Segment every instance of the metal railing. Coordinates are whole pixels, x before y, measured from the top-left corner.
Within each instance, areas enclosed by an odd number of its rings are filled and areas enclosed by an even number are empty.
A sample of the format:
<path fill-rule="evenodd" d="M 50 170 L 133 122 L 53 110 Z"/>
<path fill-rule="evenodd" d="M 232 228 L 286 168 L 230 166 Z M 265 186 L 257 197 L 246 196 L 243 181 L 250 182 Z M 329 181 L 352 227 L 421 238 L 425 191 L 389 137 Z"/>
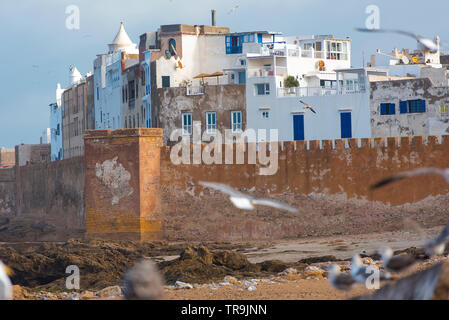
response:
<path fill-rule="evenodd" d="M 249 78 L 254 77 L 263 77 L 274 76 L 274 70 L 271 66 L 269 67 L 264 67 L 248 68 L 248 76 Z"/>
<path fill-rule="evenodd" d="M 304 49 L 299 46 L 289 44 L 285 44 L 283 41 L 278 43 L 274 43 L 252 44 L 252 46 L 247 46 L 247 53 L 257 53 L 263 56 L 269 56 L 273 55 L 278 56 L 285 56 L 296 57 L 309 58 L 329 60 L 348 60 L 349 54 L 343 51 L 317 51 L 312 48 L 308 49 Z"/>
<path fill-rule="evenodd" d="M 357 86 L 356 88 L 350 89 L 343 87 L 338 88 L 334 87 L 304 87 L 282 88 L 277 88 L 277 97 L 296 97 L 317 96 L 321 96 L 334 95 L 341 94 L 339 95 L 348 94 L 361 93 L 365 92 L 365 88 L 361 86 Z"/>
<path fill-rule="evenodd" d="M 283 76 L 281 77 L 287 76 L 287 67 L 283 67 L 279 66 L 276 67 L 276 73 L 274 72 L 274 68 L 270 66 L 271 67 L 256 67 L 248 68 L 248 76 L 249 78 L 256 77 L 264 77 L 279 76 Z"/>
<path fill-rule="evenodd" d="M 203 95 L 205 92 L 205 87 L 203 86 L 189 86 L 187 87 L 186 88 L 186 95 L 190 96 L 195 95 Z"/>

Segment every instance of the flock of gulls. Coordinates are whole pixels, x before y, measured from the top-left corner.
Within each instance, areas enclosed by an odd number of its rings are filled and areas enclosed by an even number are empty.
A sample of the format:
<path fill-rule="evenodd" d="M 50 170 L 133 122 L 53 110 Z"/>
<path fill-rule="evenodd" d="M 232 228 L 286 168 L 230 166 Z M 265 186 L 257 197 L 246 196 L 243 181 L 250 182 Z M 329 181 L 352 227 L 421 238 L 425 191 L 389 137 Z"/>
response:
<path fill-rule="evenodd" d="M 339 266 L 334 264 L 329 267 L 329 280 L 332 286 L 337 289 L 346 291 L 352 288 L 354 284 L 359 283 L 366 284 L 367 277 L 372 274 L 362 262 L 359 254 L 352 256 L 350 274 L 341 273 Z M 380 249 L 382 263 L 387 273 L 380 272 L 380 280 L 392 280 L 391 273 L 401 273 L 417 263 L 418 259 L 414 256 L 407 254 L 394 255 L 393 250 L 388 247 Z M 373 190 L 380 188 L 396 181 L 408 178 L 425 175 L 439 175 L 443 177 L 449 185 L 449 169 L 429 168 L 420 168 L 393 175 L 381 180 L 370 187 Z M 424 244 L 424 248 L 427 258 L 443 254 L 449 238 L 449 221 L 438 236 L 429 240 Z"/>
<path fill-rule="evenodd" d="M 126 272 L 123 278 L 123 291 L 125 299 L 159 299 L 163 294 L 163 279 L 156 267 L 150 260 L 142 260 Z M 257 205 L 266 206 L 299 214 L 299 210 L 285 203 L 272 199 L 256 198 L 241 192 L 225 184 L 200 181 L 198 184 L 204 187 L 216 190 L 228 195 L 232 204 L 239 209 L 246 210 L 254 210 Z M 364 264 L 360 255 L 356 254 L 351 258 L 350 274 L 342 273 L 339 266 L 335 264 L 328 267 L 330 285 L 339 290 L 347 291 L 358 283 L 366 284 L 368 278 L 372 275 L 372 271 Z M 380 250 L 382 263 L 386 271 L 379 273 L 379 281 L 385 281 L 392 280 L 391 273 L 401 273 L 418 262 L 417 258 L 409 254 L 394 255 L 392 248 L 387 247 Z M 386 178 L 371 186 L 371 190 L 377 189 L 402 179 L 424 175 L 441 175 L 449 185 L 449 169 L 427 168 L 422 168 L 400 173 Z M 438 236 L 427 241 L 424 245 L 424 249 L 428 258 L 443 254 L 449 237 L 449 221 Z M 0 300 L 11 300 L 13 296 L 12 284 L 9 277 L 11 270 L 0 261 Z"/>

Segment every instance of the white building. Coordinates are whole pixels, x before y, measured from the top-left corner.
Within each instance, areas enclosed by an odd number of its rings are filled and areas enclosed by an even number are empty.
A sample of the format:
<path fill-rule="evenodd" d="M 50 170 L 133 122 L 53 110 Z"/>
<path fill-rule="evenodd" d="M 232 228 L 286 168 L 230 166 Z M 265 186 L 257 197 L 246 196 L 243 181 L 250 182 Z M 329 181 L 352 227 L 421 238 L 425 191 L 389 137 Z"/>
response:
<path fill-rule="evenodd" d="M 46 128 L 42 133 L 42 134 L 40 138 L 40 144 L 51 144 L 51 130 L 50 128 Z"/>
<path fill-rule="evenodd" d="M 111 44 L 109 44 L 109 53 L 98 55 L 94 62 L 94 75 L 95 125 L 95 129 L 114 129 L 123 127 L 121 110 L 122 104 L 122 71 L 132 65 L 138 63 L 138 57 L 139 51 L 136 44 L 132 42 L 125 30 L 122 22 L 119 31 Z"/>
<path fill-rule="evenodd" d="M 333 139 L 337 138 L 370 137 L 369 112 L 369 98 L 366 89 L 368 70 L 350 70 L 350 39 L 335 39 L 332 35 L 300 37 L 285 37 L 277 33 L 267 33 L 265 34 L 249 34 L 249 42 L 242 45 L 242 58 L 246 60 L 239 72 L 246 71 L 246 96 L 247 128 L 256 129 L 277 129 L 279 141 Z M 288 76 L 297 81 L 298 87 L 285 87 L 285 80 Z M 300 99 L 314 107 L 316 114 L 304 109 Z M 257 37 L 257 41 L 250 41 Z"/>
<path fill-rule="evenodd" d="M 375 59 L 370 60 L 370 67 L 358 69 L 350 69 L 350 44 L 325 36 L 317 36 L 310 40 L 286 37 L 286 44 L 274 44 L 271 55 L 251 57 L 248 54 L 248 70 L 246 91 L 248 128 L 259 129 L 277 129 L 280 141 L 297 140 L 311 140 L 426 135 L 440 135 L 449 132 L 448 117 L 449 104 L 448 73 L 440 64 L 439 50 L 435 53 L 419 47 L 414 51 L 395 49 L 392 54 L 387 55 L 390 59 L 383 67 L 376 67 Z M 283 88 L 282 78 L 291 74 L 298 79 L 299 87 L 291 88 Z M 306 110 L 300 100 L 312 106 L 316 113 Z M 290 48 L 292 42 L 300 45 L 298 49 Z"/>
<path fill-rule="evenodd" d="M 50 133 L 51 153 L 51 161 L 63 160 L 62 137 L 62 103 L 61 98 L 64 91 L 58 82 L 56 92 L 56 103 L 50 104 Z"/>
<path fill-rule="evenodd" d="M 147 128 L 152 128 L 152 124 L 151 91 L 151 52 L 148 50 L 143 52 L 144 56 L 144 59 L 141 63 L 144 71 L 144 83 L 145 83 L 143 96 L 142 101 L 144 105 L 145 111 L 145 124 Z"/>

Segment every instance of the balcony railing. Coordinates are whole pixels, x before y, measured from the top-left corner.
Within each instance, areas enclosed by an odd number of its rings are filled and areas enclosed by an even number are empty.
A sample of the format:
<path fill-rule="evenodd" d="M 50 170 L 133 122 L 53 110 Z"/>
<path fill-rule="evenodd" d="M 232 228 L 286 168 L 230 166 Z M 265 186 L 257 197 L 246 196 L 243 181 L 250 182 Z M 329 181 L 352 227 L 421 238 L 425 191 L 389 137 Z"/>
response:
<path fill-rule="evenodd" d="M 305 87 L 283 88 L 277 88 L 277 97 L 296 97 L 317 96 L 321 96 L 343 94 L 348 94 L 361 93 L 365 92 L 365 88 L 361 86 L 357 86 L 350 89 L 341 86 L 338 90 L 336 87 Z"/>
<path fill-rule="evenodd" d="M 187 87 L 186 88 L 186 95 L 190 96 L 197 95 L 203 95 L 205 92 L 205 87 L 203 86 L 189 86 Z"/>
<path fill-rule="evenodd" d="M 248 77 L 263 77 L 274 76 L 274 69 L 271 67 L 256 67 L 254 68 L 248 68 Z"/>
<path fill-rule="evenodd" d="M 248 76 L 249 78 L 256 77 L 265 77 L 276 76 L 283 76 L 281 77 L 287 76 L 287 68 L 285 67 L 277 66 L 276 69 L 276 74 L 271 66 L 269 67 L 256 67 L 248 68 Z"/>

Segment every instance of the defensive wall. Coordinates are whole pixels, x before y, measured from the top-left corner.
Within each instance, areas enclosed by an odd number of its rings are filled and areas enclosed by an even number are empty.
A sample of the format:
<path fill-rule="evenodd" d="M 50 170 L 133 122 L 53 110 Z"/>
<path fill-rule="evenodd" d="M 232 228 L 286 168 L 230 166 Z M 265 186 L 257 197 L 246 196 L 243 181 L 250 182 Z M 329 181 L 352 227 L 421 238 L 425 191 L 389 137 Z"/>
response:
<path fill-rule="evenodd" d="M 0 217 L 25 218 L 54 225 L 65 230 L 59 237 L 72 237 L 71 230 L 82 230 L 83 236 L 90 238 L 141 240 L 245 241 L 388 231 L 393 231 L 404 227 L 403 222 L 405 218 L 414 220 L 422 226 L 429 227 L 444 224 L 449 217 L 448 199 L 449 187 L 443 178 L 426 176 L 400 181 L 373 192 L 368 187 L 380 178 L 406 170 L 422 167 L 449 167 L 449 136 L 414 137 L 285 142 L 278 144 L 278 170 L 272 175 L 260 175 L 261 164 L 257 161 L 250 164 L 247 151 L 244 155 L 243 164 L 237 164 L 237 149 L 253 150 L 254 144 L 234 144 L 232 164 L 225 164 L 226 146 L 222 146 L 223 164 L 193 164 L 193 154 L 190 163 L 175 165 L 171 159 L 172 147 L 162 146 L 162 129 L 122 129 L 114 131 L 106 130 L 87 131 L 85 137 L 86 157 L 0 170 Z M 257 197 L 268 197 L 284 201 L 300 210 L 299 215 L 259 206 L 255 211 L 244 211 L 234 208 L 224 194 L 198 186 L 198 181 L 211 181 L 225 183 Z M 204 152 L 205 145 L 195 146 Z M 0 242 L 4 233 L 0 225 Z M 271 146 L 271 152 L 277 149 Z"/>

